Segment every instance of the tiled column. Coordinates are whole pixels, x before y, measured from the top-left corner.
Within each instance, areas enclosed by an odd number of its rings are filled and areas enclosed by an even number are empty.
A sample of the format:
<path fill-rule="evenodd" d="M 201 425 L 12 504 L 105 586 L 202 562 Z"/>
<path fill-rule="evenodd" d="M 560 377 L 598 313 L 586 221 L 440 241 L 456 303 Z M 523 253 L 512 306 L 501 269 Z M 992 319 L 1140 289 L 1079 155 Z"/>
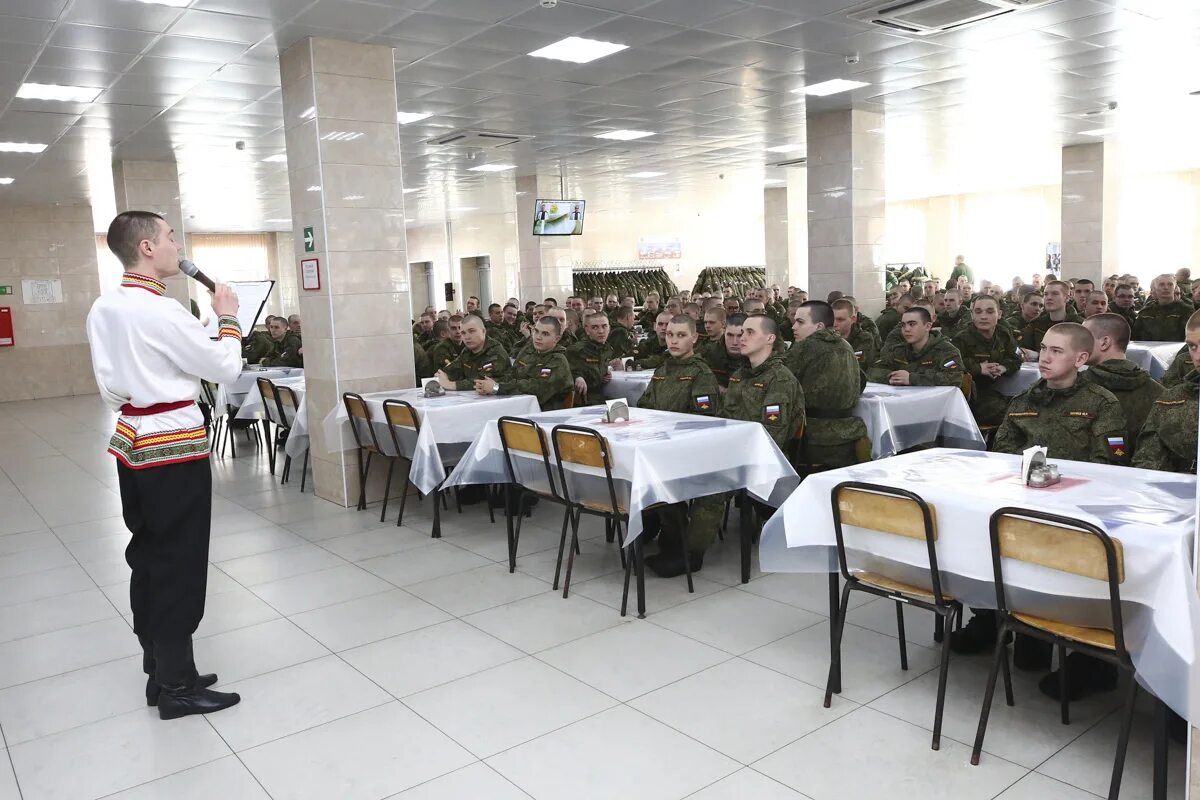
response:
<path fill-rule="evenodd" d="M 1109 142 L 1062 147 L 1062 198 L 1061 213 L 1062 276 L 1069 279 L 1088 278 L 1100 286 L 1104 276 L 1118 271 L 1117 254 L 1116 196 L 1119 172 L 1116 165 L 1116 144 Z"/>
<path fill-rule="evenodd" d="M 562 197 L 559 178 L 547 176 L 523 176 L 516 179 L 519 264 L 518 297 L 523 301 L 533 299 L 539 301 L 547 296 L 558 298 L 561 304 L 573 291 L 571 236 L 534 236 L 533 231 L 535 211 L 534 206 L 536 199 L 571 199 Z"/>
<path fill-rule="evenodd" d="M 299 309 L 303 323 L 306 399 L 315 490 L 320 497 L 348 505 L 358 497 L 357 457 L 351 435 L 327 442 L 322 422 L 348 391 L 362 393 L 415 386 L 407 269 L 407 260 L 393 56 L 392 48 L 326 39 L 306 39 L 289 48 L 280 58 L 295 254 L 292 269 L 299 270 L 300 259 L 315 258 L 319 261 L 320 289 L 307 291 L 300 280 Z M 375 469 L 370 494 L 381 496 L 383 469 Z M 312 227 L 316 251 L 306 253 L 303 230 Z"/>
<path fill-rule="evenodd" d="M 769 287 L 775 283 L 785 288 L 790 283 L 789 271 L 790 254 L 789 241 L 788 187 L 773 187 L 764 189 L 764 224 L 765 246 L 766 283 Z"/>
<path fill-rule="evenodd" d="M 787 203 L 789 263 L 789 274 L 787 285 L 792 285 L 807 290 L 809 281 L 807 168 L 803 166 L 787 168 Z M 813 295 L 809 295 L 816 299 L 823 299 Z"/>
<path fill-rule="evenodd" d="M 832 289 L 854 295 L 863 307 L 873 309 L 882 306 L 884 283 L 883 251 L 885 182 L 883 117 L 877 111 L 841 110 L 810 113 L 807 118 L 808 161 L 807 166 L 809 281 L 809 297 L 823 299 Z"/>
<path fill-rule="evenodd" d="M 183 246 L 186 255 L 186 229 L 181 207 L 181 194 L 176 162 L 142 161 L 119 161 L 113 163 L 113 178 L 117 211 L 121 212 L 132 210 L 152 211 L 164 217 L 174 230 L 175 241 Z M 166 281 L 168 293 L 189 308 L 193 281 L 185 276 L 178 275 Z"/>

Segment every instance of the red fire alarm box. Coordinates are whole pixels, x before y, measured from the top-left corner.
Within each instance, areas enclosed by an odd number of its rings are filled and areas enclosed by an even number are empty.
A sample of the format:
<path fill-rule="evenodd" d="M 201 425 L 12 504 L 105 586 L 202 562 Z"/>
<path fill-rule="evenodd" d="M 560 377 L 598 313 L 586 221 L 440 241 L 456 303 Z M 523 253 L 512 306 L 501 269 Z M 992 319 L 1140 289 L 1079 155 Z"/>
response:
<path fill-rule="evenodd" d="M 11 307 L 0 307 L 0 347 L 10 347 L 15 345 L 12 310 Z"/>

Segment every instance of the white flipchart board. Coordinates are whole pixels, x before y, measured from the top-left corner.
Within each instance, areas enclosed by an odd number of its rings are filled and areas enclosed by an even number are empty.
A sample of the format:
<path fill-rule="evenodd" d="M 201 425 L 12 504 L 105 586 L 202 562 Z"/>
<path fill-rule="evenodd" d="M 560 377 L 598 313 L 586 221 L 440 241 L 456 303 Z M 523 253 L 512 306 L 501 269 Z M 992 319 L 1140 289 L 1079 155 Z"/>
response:
<path fill-rule="evenodd" d="M 238 317 L 243 335 L 247 335 L 257 323 L 267 299 L 275 284 L 273 280 L 263 281 L 233 282 L 229 284 L 239 299 Z M 216 338 L 218 333 L 218 320 L 214 314 L 208 320 L 206 330 L 211 338 Z"/>

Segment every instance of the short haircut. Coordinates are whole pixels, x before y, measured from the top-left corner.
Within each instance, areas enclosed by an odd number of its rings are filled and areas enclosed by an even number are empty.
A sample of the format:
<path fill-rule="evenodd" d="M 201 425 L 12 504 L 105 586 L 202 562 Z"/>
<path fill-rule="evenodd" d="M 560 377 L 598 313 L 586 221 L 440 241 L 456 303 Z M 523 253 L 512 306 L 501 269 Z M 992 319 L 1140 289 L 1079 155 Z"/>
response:
<path fill-rule="evenodd" d="M 293 314 L 288 317 L 288 321 L 290 322 L 294 321 L 298 321 L 301 319 L 300 318 L 299 314 Z"/>
<path fill-rule="evenodd" d="M 1196 311 L 1188 318 L 1186 325 L 1186 329 L 1190 331 L 1200 329 L 1200 311 Z"/>
<path fill-rule="evenodd" d="M 690 302 L 684 306 L 685 310 L 693 310 L 699 312 L 702 310 L 700 305 L 698 303 Z"/>
<path fill-rule="evenodd" d="M 1087 298 L 1089 300 L 1094 296 L 1099 296 L 1107 300 L 1107 293 L 1101 290 L 1093 290 L 1088 293 Z"/>
<path fill-rule="evenodd" d="M 450 316 L 448 321 L 451 323 L 455 323 L 456 322 L 461 324 L 464 320 L 464 316 L 459 314 L 454 314 Z M 470 314 L 466 316 L 471 316 Z"/>
<path fill-rule="evenodd" d="M 1054 280 L 1049 280 L 1044 283 L 1044 291 L 1048 291 L 1050 287 L 1057 286 L 1061 288 L 1065 294 L 1071 294 L 1071 288 L 1069 284 L 1064 281 L 1053 279 Z"/>
<path fill-rule="evenodd" d="M 578 326 L 582 315 L 576 309 L 565 309 L 565 317 L 568 322 Z"/>
<path fill-rule="evenodd" d="M 712 318 L 723 323 L 726 321 L 727 316 L 724 308 L 719 305 L 713 305 L 706 310 L 704 316 Z"/>
<path fill-rule="evenodd" d="M 735 297 L 729 297 L 724 300 L 724 304 L 732 304 L 736 308 L 741 308 L 741 302 Z"/>
<path fill-rule="evenodd" d="M 734 313 L 736 314 L 729 315 L 726 320 L 727 327 L 739 327 L 743 326 L 747 318 L 747 315 L 739 313 Z"/>
<path fill-rule="evenodd" d="M 148 240 L 157 243 L 159 234 L 159 222 L 166 222 L 163 217 L 153 212 L 141 211 L 127 211 L 119 214 L 113 219 L 107 231 L 106 242 L 110 250 L 126 268 L 136 266 L 139 260 L 139 246 L 141 241 Z"/>
<path fill-rule="evenodd" d="M 472 300 L 476 301 L 476 304 L 479 304 L 480 300 L 477 296 L 470 296 L 469 295 L 468 300 Z"/>
<path fill-rule="evenodd" d="M 602 312 L 594 312 L 584 316 L 583 323 L 585 327 L 594 323 L 598 323 L 602 322 L 608 324 L 609 320 L 608 316 Z M 572 312 L 568 311 L 568 318 Z"/>
<path fill-rule="evenodd" d="M 688 328 L 690 333 L 695 334 L 697 331 L 695 320 L 691 317 L 685 314 L 682 314 L 671 317 L 669 324 L 676 325 L 674 324 L 684 325 Z"/>
<path fill-rule="evenodd" d="M 668 322 L 674 316 L 669 312 L 664 310 L 658 313 L 655 318 L 656 323 L 666 317 Z"/>
<path fill-rule="evenodd" d="M 439 338 L 444 334 L 449 333 L 449 323 L 445 320 L 437 320 L 434 325 L 432 331 L 435 338 Z"/>
<path fill-rule="evenodd" d="M 658 292 L 650 292 L 645 295 L 645 300 L 648 301 L 652 299 L 656 301 L 658 300 L 660 296 Z"/>
<path fill-rule="evenodd" d="M 827 303 L 831 304 L 836 301 L 844 297 L 844 293 L 838 290 L 834 290 L 829 293 L 827 297 Z"/>
<path fill-rule="evenodd" d="M 956 289 L 949 289 L 944 292 L 944 296 L 948 297 L 951 295 L 953 295 L 961 300 L 962 298 L 961 293 Z"/>
<path fill-rule="evenodd" d="M 551 329 L 557 335 L 562 335 L 562 326 L 557 318 L 552 316 L 543 316 L 538 320 L 537 325 L 540 326 L 545 326 Z"/>
<path fill-rule="evenodd" d="M 1094 328 L 1093 332 L 1094 336 L 1110 336 L 1122 351 L 1126 350 L 1131 339 L 1131 329 L 1129 323 L 1121 315 L 1113 313 L 1100 313 L 1085 320 L 1085 327 Z"/>
<path fill-rule="evenodd" d="M 913 306 L 903 313 L 907 314 L 914 314 L 918 316 L 923 323 L 932 323 L 932 317 L 927 309 L 921 306 Z"/>
<path fill-rule="evenodd" d="M 833 327 L 833 311 L 830 303 L 810 300 L 800 305 L 799 308 L 808 310 L 812 321 L 816 323 L 824 324 L 827 328 Z"/>
<path fill-rule="evenodd" d="M 999 303 L 994 296 L 986 294 L 979 294 L 974 297 L 971 303 L 972 307 L 981 301 L 990 302 L 999 309 Z"/>
<path fill-rule="evenodd" d="M 631 320 L 634 316 L 634 310 L 632 305 L 622 305 L 616 313 L 615 318 L 619 321 L 629 319 Z"/>
<path fill-rule="evenodd" d="M 426 311 L 420 315 L 421 318 L 425 318 L 436 319 L 436 312 Z"/>
<path fill-rule="evenodd" d="M 832 311 L 840 310 L 847 311 L 853 316 L 855 312 L 855 307 L 853 302 L 845 297 L 834 300 L 830 305 Z"/>
<path fill-rule="evenodd" d="M 773 335 L 778 337 L 779 333 L 779 329 L 777 323 L 770 317 L 764 314 L 756 314 L 750 316 L 759 322 L 763 335 Z"/>
<path fill-rule="evenodd" d="M 515 310 L 519 310 L 519 308 L 516 304 L 508 303 L 504 306 L 504 310 L 507 310 L 508 308 L 512 308 Z"/>
<path fill-rule="evenodd" d="M 1082 352 L 1093 353 L 1095 346 L 1095 339 L 1091 331 L 1083 325 L 1079 323 L 1064 322 L 1055 324 L 1048 329 L 1046 335 L 1053 333 L 1062 334 L 1067 338 L 1070 345 L 1076 352 Z"/>
<path fill-rule="evenodd" d="M 1094 286 L 1095 285 L 1093 281 L 1085 278 L 1075 279 L 1074 283 L 1077 287 L 1081 285 Z"/>
<path fill-rule="evenodd" d="M 483 319 L 473 314 L 469 314 L 462 318 L 461 325 L 464 329 L 470 326 L 479 327 L 486 330 Z"/>
<path fill-rule="evenodd" d="M 1119 283 L 1114 290 L 1114 295 L 1124 290 L 1131 294 L 1135 293 L 1132 285 L 1125 283 Z"/>
<path fill-rule="evenodd" d="M 497 310 L 503 308 L 497 303 L 491 303 L 488 307 L 489 314 L 492 310 Z"/>

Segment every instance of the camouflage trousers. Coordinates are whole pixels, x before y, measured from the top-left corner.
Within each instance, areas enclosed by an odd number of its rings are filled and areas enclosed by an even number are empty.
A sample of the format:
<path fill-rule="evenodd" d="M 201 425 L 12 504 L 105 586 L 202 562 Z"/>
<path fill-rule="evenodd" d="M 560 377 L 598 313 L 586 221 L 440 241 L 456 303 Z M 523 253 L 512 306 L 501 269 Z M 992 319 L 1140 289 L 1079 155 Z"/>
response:
<path fill-rule="evenodd" d="M 687 529 L 687 542 L 690 552 L 705 551 L 712 545 L 722 522 L 729 492 L 694 499 L 690 504 L 690 514 L 688 503 L 680 503 L 658 508 L 651 512 L 643 512 L 643 529 L 645 533 L 658 533 L 660 551 L 678 549 L 682 538 L 677 523 L 686 519 Z"/>
<path fill-rule="evenodd" d="M 969 404 L 976 421 L 979 425 L 999 425 L 1004 419 L 1010 399 L 994 389 L 983 389 L 976 387 L 974 395 Z"/>

